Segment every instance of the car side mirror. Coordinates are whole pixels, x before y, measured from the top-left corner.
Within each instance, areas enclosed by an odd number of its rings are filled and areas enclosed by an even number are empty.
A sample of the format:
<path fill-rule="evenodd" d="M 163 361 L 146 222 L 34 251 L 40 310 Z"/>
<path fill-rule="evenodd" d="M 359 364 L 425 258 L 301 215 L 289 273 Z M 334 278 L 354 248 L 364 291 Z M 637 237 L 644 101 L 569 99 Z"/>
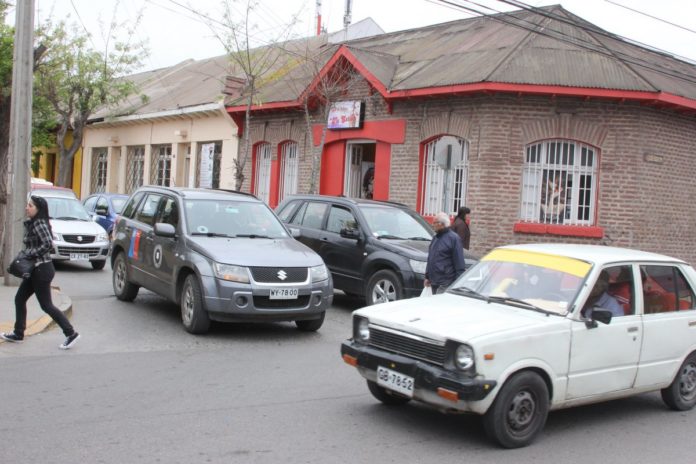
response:
<path fill-rule="evenodd" d="M 600 322 L 604 324 L 609 324 L 613 316 L 612 312 L 598 307 L 593 307 L 591 315 L 591 320 L 585 322 L 588 328 L 597 328 L 597 322 Z"/>
<path fill-rule="evenodd" d="M 108 208 L 104 207 L 98 207 L 95 209 L 95 213 L 100 216 L 106 216 L 108 213 Z"/>
<path fill-rule="evenodd" d="M 176 230 L 174 226 L 170 224 L 166 223 L 156 223 L 154 226 L 154 231 L 155 235 L 168 238 L 174 238 L 176 235 Z"/>
<path fill-rule="evenodd" d="M 340 236 L 344 238 L 353 239 L 360 239 L 360 232 L 358 229 L 350 228 L 342 228 L 340 231 Z"/>
<path fill-rule="evenodd" d="M 293 238 L 297 238 L 301 237 L 301 230 L 297 228 L 289 227 L 288 228 L 290 234 Z"/>

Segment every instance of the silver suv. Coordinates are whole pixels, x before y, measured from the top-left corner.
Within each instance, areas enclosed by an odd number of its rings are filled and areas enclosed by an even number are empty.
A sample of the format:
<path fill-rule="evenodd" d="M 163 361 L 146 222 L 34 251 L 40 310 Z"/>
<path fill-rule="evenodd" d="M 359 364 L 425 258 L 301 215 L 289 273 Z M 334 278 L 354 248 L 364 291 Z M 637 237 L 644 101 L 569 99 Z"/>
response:
<path fill-rule="evenodd" d="M 294 240 L 272 211 L 260 200 L 249 194 L 216 190 L 158 187 L 142 187 L 130 197 L 121 215 L 116 221 L 112 246 L 113 288 L 117 299 L 132 302 L 141 286 L 180 304 L 183 326 L 191 333 L 206 333 L 211 321 L 294 321 L 301 331 L 315 331 L 320 328 L 333 297 L 332 279 L 321 257 L 304 245 Z"/>

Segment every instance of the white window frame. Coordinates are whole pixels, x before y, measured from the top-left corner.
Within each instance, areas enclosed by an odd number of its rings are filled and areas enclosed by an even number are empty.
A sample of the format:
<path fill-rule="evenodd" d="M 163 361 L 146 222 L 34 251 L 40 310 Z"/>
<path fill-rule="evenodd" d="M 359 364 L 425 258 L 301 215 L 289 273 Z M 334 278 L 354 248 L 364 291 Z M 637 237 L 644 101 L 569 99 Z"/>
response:
<path fill-rule="evenodd" d="M 278 203 L 282 202 L 288 195 L 296 194 L 298 190 L 299 162 L 299 152 L 298 143 L 293 141 L 287 141 L 281 145 L 281 169 L 279 178 L 280 182 Z"/>
<path fill-rule="evenodd" d="M 422 204 L 420 213 L 425 216 L 433 216 L 441 211 L 454 215 L 460 207 L 466 204 L 469 163 L 469 143 L 464 139 L 450 135 L 443 135 L 427 143 L 424 148 L 424 156 L 422 169 L 423 177 L 421 188 L 422 196 Z"/>
<path fill-rule="evenodd" d="M 272 156 L 270 143 L 265 142 L 257 145 L 256 148 L 254 194 L 263 201 L 268 204 L 270 199 L 270 188 L 271 168 Z"/>
<path fill-rule="evenodd" d="M 92 193 L 103 193 L 107 191 L 108 159 L 108 149 L 104 147 L 92 148 L 92 164 L 93 162 L 92 170 L 93 174 L 92 183 Z"/>
<path fill-rule="evenodd" d="M 151 148 L 153 148 L 152 172 L 151 179 L 153 185 L 166 186 L 171 186 L 172 154 L 172 145 L 156 145 Z"/>
<path fill-rule="evenodd" d="M 127 159 L 128 165 L 127 170 L 126 193 L 130 194 L 131 193 L 144 184 L 145 146 L 129 146 L 127 149 Z"/>
<path fill-rule="evenodd" d="M 524 162 L 522 181 L 522 195 L 520 207 L 520 220 L 526 222 L 580 226 L 592 226 L 595 222 L 598 174 L 599 150 L 592 146 L 577 141 L 565 139 L 551 139 L 531 143 L 525 147 Z M 561 193 L 562 202 L 565 206 L 560 214 L 544 214 L 543 203 L 552 204 L 549 200 L 553 195 L 554 182 Z"/>

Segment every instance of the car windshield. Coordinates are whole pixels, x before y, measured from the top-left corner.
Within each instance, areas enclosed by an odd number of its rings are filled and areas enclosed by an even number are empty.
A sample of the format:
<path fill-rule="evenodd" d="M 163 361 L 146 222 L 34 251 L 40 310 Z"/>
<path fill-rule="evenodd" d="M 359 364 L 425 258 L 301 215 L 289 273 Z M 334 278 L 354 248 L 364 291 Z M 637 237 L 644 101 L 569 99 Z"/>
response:
<path fill-rule="evenodd" d="M 111 201 L 114 211 L 116 214 L 120 214 L 122 211 L 129 197 L 125 196 L 123 197 L 112 197 Z"/>
<path fill-rule="evenodd" d="M 47 202 L 49 215 L 50 219 L 61 220 L 76 220 L 89 221 L 91 220 L 89 215 L 82 204 L 77 199 L 52 197 L 44 197 Z"/>
<path fill-rule="evenodd" d="M 363 204 L 360 208 L 367 222 L 367 225 L 373 235 L 378 238 L 389 239 L 404 239 L 430 241 L 434 232 L 425 221 L 414 213 L 410 213 L 400 208 L 384 205 Z"/>
<path fill-rule="evenodd" d="M 264 203 L 230 200 L 217 200 L 187 199 L 185 202 L 187 227 L 191 235 L 199 235 L 225 237 L 272 238 L 283 238 L 288 237 L 286 230 L 269 208 Z"/>
<path fill-rule="evenodd" d="M 505 249 L 498 249 L 492 251 L 451 285 L 448 291 L 452 293 L 481 298 L 490 301 L 562 315 L 567 314 L 580 290 L 591 268 L 591 264 L 572 258 L 525 251 Z"/>

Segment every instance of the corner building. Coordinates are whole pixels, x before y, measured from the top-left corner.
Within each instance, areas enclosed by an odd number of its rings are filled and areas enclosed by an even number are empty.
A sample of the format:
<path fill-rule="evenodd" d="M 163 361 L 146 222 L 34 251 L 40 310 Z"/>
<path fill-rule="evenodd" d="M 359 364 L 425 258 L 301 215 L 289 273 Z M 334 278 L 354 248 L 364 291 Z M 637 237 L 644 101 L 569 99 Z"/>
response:
<path fill-rule="evenodd" d="M 442 210 L 454 215 L 460 205 L 472 208 L 472 251 L 482 253 L 502 244 L 537 242 L 567 242 L 623 246 L 663 253 L 696 263 L 694 185 L 696 146 L 696 65 L 632 44 L 579 18 L 557 5 L 531 11 L 475 18 L 356 40 L 324 50 L 319 74 L 304 73 L 305 85 L 298 87 L 272 82 L 260 89 L 250 122 L 251 153 L 245 168 L 245 188 L 275 207 L 288 194 L 309 191 L 314 155 L 320 158 L 318 193 L 405 202 L 427 218 Z M 323 114 L 321 105 L 327 82 L 342 90 L 331 102 L 361 105 L 358 128 L 329 128 L 342 113 Z M 243 94 L 227 99 L 227 110 L 242 132 L 244 123 Z M 300 71 L 285 76 L 301 82 Z M 310 108 L 308 130 L 304 104 Z"/>

